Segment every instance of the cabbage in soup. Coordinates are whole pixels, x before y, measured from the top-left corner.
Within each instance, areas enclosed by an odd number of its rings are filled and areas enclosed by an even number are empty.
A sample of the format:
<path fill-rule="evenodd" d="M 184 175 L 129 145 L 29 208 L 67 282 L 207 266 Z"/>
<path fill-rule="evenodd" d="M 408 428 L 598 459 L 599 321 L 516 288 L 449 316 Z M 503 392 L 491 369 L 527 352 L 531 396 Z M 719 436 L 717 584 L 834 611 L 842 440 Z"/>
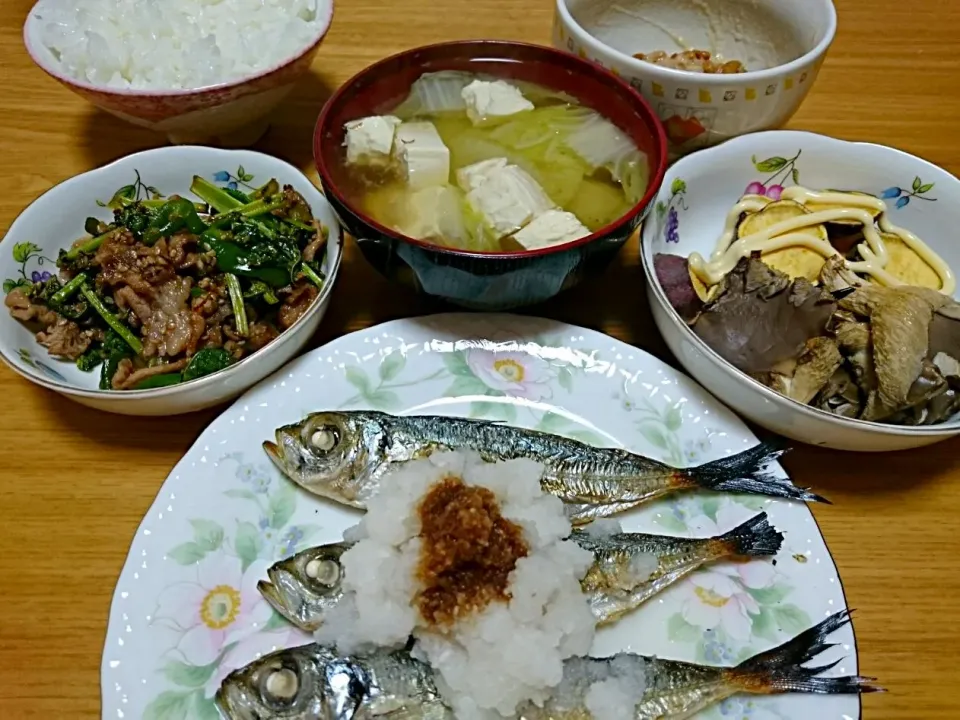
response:
<path fill-rule="evenodd" d="M 344 189 L 354 204 L 375 220 L 407 236 L 431 243 L 463 250 L 502 252 L 536 249 L 562 244 L 585 236 L 618 219 L 642 198 L 649 182 L 647 157 L 625 133 L 592 109 L 582 106 L 572 97 L 538 85 L 455 71 L 423 74 L 412 86 L 408 97 L 388 115 L 364 117 L 345 124 L 345 161 L 350 181 Z"/>

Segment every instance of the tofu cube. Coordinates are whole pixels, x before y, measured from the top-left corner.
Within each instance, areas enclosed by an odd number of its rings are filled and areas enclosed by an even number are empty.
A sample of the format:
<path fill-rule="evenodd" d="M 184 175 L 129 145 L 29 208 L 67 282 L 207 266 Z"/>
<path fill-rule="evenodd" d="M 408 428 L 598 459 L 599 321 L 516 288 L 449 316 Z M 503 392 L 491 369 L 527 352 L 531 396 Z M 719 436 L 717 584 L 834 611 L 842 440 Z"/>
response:
<path fill-rule="evenodd" d="M 450 175 L 450 153 L 433 124 L 429 122 L 403 122 L 396 130 L 396 155 L 405 168 L 408 186 L 414 189 L 418 189 L 447 183 Z"/>
<path fill-rule="evenodd" d="M 508 159 L 500 157 L 478 162 L 462 168 L 457 171 L 456 176 L 457 182 L 464 192 L 469 192 L 474 190 L 486 181 L 490 176 L 508 166 Z"/>
<path fill-rule="evenodd" d="M 512 236 L 515 241 L 525 249 L 531 250 L 564 243 L 590 235 L 591 231 L 582 224 L 576 216 L 572 213 L 556 209 L 550 209 L 540 214 Z"/>
<path fill-rule="evenodd" d="M 516 165 L 502 165 L 484 161 L 464 169 L 464 177 L 471 188 L 467 194 L 467 201 L 497 237 L 503 237 L 519 230 L 537 215 L 555 206 L 533 177 Z M 487 167 L 476 169 L 482 163 L 488 163 Z"/>
<path fill-rule="evenodd" d="M 394 143 L 396 129 L 402 123 L 398 118 L 391 116 L 371 116 L 345 123 L 345 140 L 347 159 L 347 163 L 351 165 L 386 165 L 390 162 Z"/>
<path fill-rule="evenodd" d="M 534 105 L 526 99 L 518 88 L 502 80 L 491 81 L 475 80 L 463 89 L 461 93 L 466 106 L 466 111 L 469 118 L 474 125 L 498 121 L 516 114 L 534 109 Z"/>

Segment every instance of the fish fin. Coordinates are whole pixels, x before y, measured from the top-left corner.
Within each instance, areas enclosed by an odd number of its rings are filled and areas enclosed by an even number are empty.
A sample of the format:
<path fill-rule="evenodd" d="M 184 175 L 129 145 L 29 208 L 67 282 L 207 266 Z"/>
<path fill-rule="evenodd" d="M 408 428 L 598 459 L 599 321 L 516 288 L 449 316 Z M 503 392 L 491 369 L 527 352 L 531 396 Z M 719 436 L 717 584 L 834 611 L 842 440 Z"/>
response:
<path fill-rule="evenodd" d="M 840 660 L 816 667 L 803 667 L 804 663 L 836 645 L 826 641 L 827 636 L 850 622 L 850 611 L 844 610 L 829 617 L 818 625 L 803 632 L 780 646 L 754 656 L 727 672 L 728 679 L 742 691 L 754 694 L 769 694 L 795 692 L 822 694 L 854 694 L 883 691 L 874 684 L 875 679 L 859 676 L 817 677 L 822 673 L 836 666 Z"/>
<path fill-rule="evenodd" d="M 699 488 L 712 491 L 723 492 L 745 493 L 824 503 L 830 504 L 828 500 L 806 489 L 800 488 L 766 470 L 766 466 L 784 454 L 788 449 L 780 441 L 762 443 L 746 451 L 692 468 L 677 471 L 677 475 L 687 488 Z"/>
<path fill-rule="evenodd" d="M 727 533 L 716 539 L 722 543 L 729 554 L 742 557 L 755 557 L 776 555 L 781 548 L 784 538 L 783 534 L 771 525 L 766 512 L 761 512 Z"/>

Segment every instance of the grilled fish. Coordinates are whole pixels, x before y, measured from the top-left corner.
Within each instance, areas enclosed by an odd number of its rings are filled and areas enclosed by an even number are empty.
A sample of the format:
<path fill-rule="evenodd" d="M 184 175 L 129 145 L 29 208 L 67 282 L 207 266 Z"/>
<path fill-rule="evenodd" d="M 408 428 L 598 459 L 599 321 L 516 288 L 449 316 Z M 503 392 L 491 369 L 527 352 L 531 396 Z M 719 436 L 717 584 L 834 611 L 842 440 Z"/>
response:
<path fill-rule="evenodd" d="M 347 543 L 335 543 L 309 548 L 278 562 L 267 569 L 269 581 L 261 580 L 257 586 L 259 592 L 278 614 L 297 627 L 308 632 L 314 632 L 320 628 L 326 615 L 343 599 L 342 581 L 343 569 L 340 558 L 353 544 Z"/>
<path fill-rule="evenodd" d="M 571 540 L 594 554 L 595 560 L 581 584 L 598 624 L 612 623 L 705 564 L 727 558 L 744 558 L 776 555 L 782 545 L 783 535 L 770 525 L 766 513 L 761 513 L 727 533 L 712 538 L 692 539 L 634 533 L 593 534 L 580 530 L 572 532 Z M 258 589 L 271 606 L 283 617 L 302 630 L 313 633 L 322 625 L 324 618 L 343 597 L 341 555 L 352 546 L 345 542 L 310 548 L 276 563 L 267 570 L 269 581 L 259 581 Z"/>
<path fill-rule="evenodd" d="M 749 493 L 800 500 L 825 502 L 824 498 L 765 472 L 765 467 L 785 450 L 764 443 L 743 452 L 691 468 L 676 468 L 625 450 L 595 447 L 562 437 L 487 421 L 433 416 L 395 416 L 373 411 L 317 412 L 298 423 L 278 428 L 275 442 L 263 442 L 264 449 L 280 471 L 309 492 L 361 510 L 378 489 L 386 471 L 395 464 L 425 457 L 437 450 L 473 450 L 489 461 L 528 458 L 543 464 L 542 490 L 556 495 L 566 504 L 568 516 L 574 524 L 583 524 L 597 518 L 610 516 L 672 492 L 700 489 L 723 492 Z"/>
<path fill-rule="evenodd" d="M 680 720 L 736 694 L 771 694 L 793 692 L 824 694 L 856 694 L 880 690 L 871 679 L 858 676 L 819 677 L 840 661 L 814 667 L 802 666 L 833 646 L 825 638 L 849 622 L 849 613 L 843 610 L 776 648 L 756 655 L 733 668 L 713 667 L 624 653 L 608 658 L 572 658 L 564 662 L 563 679 L 542 708 L 530 703 L 520 706 L 518 720 L 591 720 L 587 696 L 595 682 L 622 679 L 644 684 L 632 714 L 634 720 Z M 408 651 L 380 651 L 341 657 L 332 648 L 311 644 L 270 654 L 228 675 L 216 694 L 216 704 L 227 720 L 360 720 L 388 713 L 406 719 L 453 720 L 453 714 L 443 702 L 431 667 L 412 658 Z"/>
<path fill-rule="evenodd" d="M 594 553 L 594 562 L 580 583 L 599 625 L 613 623 L 654 596 L 706 564 L 724 559 L 772 556 L 778 553 L 783 541 L 783 535 L 770 525 L 766 513 L 760 513 L 727 533 L 712 538 L 692 539 L 634 533 L 617 533 L 607 536 L 593 535 L 582 530 L 575 530 L 570 538 L 584 549 Z"/>

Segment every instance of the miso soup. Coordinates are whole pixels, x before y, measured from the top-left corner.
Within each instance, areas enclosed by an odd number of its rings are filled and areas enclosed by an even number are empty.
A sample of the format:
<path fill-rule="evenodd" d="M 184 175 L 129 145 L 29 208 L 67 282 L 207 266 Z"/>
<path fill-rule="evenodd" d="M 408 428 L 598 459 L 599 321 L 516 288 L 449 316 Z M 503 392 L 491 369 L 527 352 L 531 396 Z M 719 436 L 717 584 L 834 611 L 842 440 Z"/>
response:
<path fill-rule="evenodd" d="M 491 252 L 527 250 L 562 244 L 587 235 L 625 215 L 643 196 L 649 183 L 647 158 L 626 134 L 594 110 L 580 105 L 574 97 L 535 84 L 455 71 L 427 73 L 414 82 L 406 99 L 389 114 L 362 118 L 346 123 L 345 162 L 350 180 L 344 190 L 356 205 L 378 222 L 414 239 L 458 249 Z"/>

